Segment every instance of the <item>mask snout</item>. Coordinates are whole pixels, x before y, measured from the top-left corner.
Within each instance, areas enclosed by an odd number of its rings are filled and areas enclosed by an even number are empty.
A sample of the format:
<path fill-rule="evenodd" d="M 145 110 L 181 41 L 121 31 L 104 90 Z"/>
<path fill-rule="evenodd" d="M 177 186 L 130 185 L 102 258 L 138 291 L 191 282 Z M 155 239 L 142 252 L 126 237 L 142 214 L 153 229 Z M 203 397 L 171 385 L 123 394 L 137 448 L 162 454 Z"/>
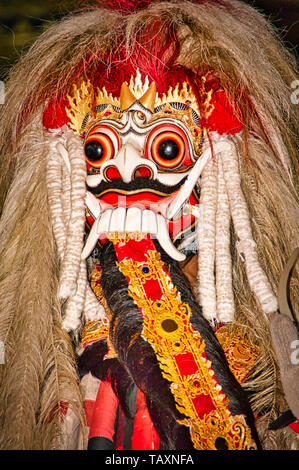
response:
<path fill-rule="evenodd" d="M 120 150 L 116 156 L 116 157 L 104 163 L 101 169 L 102 178 L 106 181 L 110 181 L 116 178 L 121 178 L 124 182 L 129 183 L 137 177 L 143 177 L 151 179 L 155 179 L 157 175 L 157 169 L 155 164 L 149 160 L 141 157 L 140 152 L 132 143 L 126 143 Z"/>

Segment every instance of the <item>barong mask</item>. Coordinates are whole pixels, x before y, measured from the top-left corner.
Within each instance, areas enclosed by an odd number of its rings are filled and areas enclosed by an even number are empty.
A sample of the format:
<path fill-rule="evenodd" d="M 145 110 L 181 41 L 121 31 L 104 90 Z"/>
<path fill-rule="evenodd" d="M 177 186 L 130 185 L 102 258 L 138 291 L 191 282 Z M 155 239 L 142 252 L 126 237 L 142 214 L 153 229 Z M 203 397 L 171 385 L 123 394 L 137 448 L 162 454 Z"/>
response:
<path fill-rule="evenodd" d="M 129 82 L 122 82 L 118 96 L 107 91 L 105 86 L 93 87 L 89 81 L 81 81 L 67 97 L 66 115 L 69 119 L 68 126 L 80 138 L 86 164 L 86 193 L 85 197 L 87 236 L 81 259 L 83 265 L 88 257 L 95 258 L 103 270 L 102 286 L 103 294 L 96 289 L 93 281 L 98 272 L 98 264 L 93 265 L 91 276 L 91 288 L 108 312 L 109 328 L 87 322 L 83 332 L 83 344 L 90 344 L 90 328 L 93 333 L 91 343 L 106 340 L 110 348 L 103 360 L 116 357 L 129 368 L 131 376 L 140 390 L 144 390 L 147 400 L 151 400 L 153 386 L 161 386 L 168 397 L 165 403 L 153 400 L 151 414 L 156 426 L 161 427 L 161 407 L 176 415 L 176 425 L 185 425 L 184 432 L 180 426 L 177 438 L 174 431 L 168 446 L 178 447 L 181 434 L 185 436 L 184 445 L 191 445 L 185 431 L 189 427 L 193 447 L 200 449 L 219 448 L 220 441 L 230 449 L 255 448 L 257 444 L 250 435 L 256 431 L 245 423 L 251 414 L 233 376 L 227 369 L 230 385 L 222 391 L 223 358 L 214 362 L 213 358 L 219 348 L 215 343 L 212 352 L 206 356 L 205 341 L 212 342 L 210 327 L 197 317 L 196 308 L 191 309 L 193 295 L 183 304 L 184 282 L 177 273 L 175 285 L 172 280 L 173 261 L 185 261 L 186 253 L 196 254 L 198 250 L 196 227 L 199 210 L 200 177 L 207 164 L 213 161 L 213 146 L 208 128 L 201 125 L 201 121 L 207 123 L 215 110 L 213 94 L 223 90 L 215 80 L 212 85 L 204 75 L 198 83 L 197 96 L 193 93 L 192 86 L 186 81 L 177 84 L 159 95 L 154 80 L 150 84 L 147 75 L 143 80 L 139 68 Z M 145 340 L 150 346 L 144 356 L 158 362 L 162 374 L 170 383 L 170 388 L 158 384 L 162 378 L 156 372 L 143 370 L 142 366 L 135 363 Z M 119 287 L 117 304 L 114 303 L 113 275 L 118 281 L 118 287 L 123 283 L 121 275 L 113 274 L 115 264 L 126 279 L 127 287 L 124 291 Z M 215 150 L 223 148 L 228 141 L 214 130 Z M 228 404 L 235 394 L 240 398 L 233 416 Z M 120 303 L 128 305 L 130 296 L 134 301 L 130 308 L 130 317 L 126 319 L 128 307 L 120 307 Z M 234 133 L 242 127 L 236 118 L 232 117 Z M 115 248 L 104 247 L 109 240 Z M 175 409 L 171 403 L 171 394 L 175 399 Z M 131 356 L 131 352 L 135 347 L 137 355 Z M 128 374 L 122 369 L 122 380 Z M 93 252 L 99 242 L 99 252 Z M 143 318 L 143 327 L 140 323 L 140 313 Z M 235 428 L 240 429 L 235 438 Z M 167 255 L 170 259 L 166 270 Z M 106 283 L 110 276 L 109 290 Z M 207 424 L 211 418 L 214 425 Z M 247 350 L 244 357 L 251 355 Z M 217 374 L 213 380 L 208 377 Z M 243 414 L 249 414 L 245 420 Z"/>
<path fill-rule="evenodd" d="M 149 85 L 147 76 L 143 85 L 138 69 L 137 76 L 131 79 L 129 86 L 125 81 L 121 87 L 119 100 L 115 98 L 104 89 L 98 90 L 94 98 L 90 90 L 91 85 L 83 83 L 80 89 L 75 88 L 73 98 L 69 98 L 71 109 L 67 112 L 72 122 L 71 127 L 84 138 L 84 149 L 87 165 L 87 204 L 89 215 L 87 220 L 91 226 L 96 222 L 87 240 L 83 254 L 84 258 L 89 256 L 99 238 L 103 238 L 107 232 L 126 232 L 149 233 L 158 240 L 160 244 L 171 257 L 179 261 L 185 260 L 185 255 L 174 248 L 173 242 L 182 242 L 182 239 L 195 230 L 196 218 L 196 206 L 198 202 L 198 189 L 196 185 L 202 170 L 211 153 L 206 153 L 202 156 L 204 136 L 204 131 L 201 127 L 197 102 L 190 86 L 186 82 L 177 85 L 159 98 L 154 81 Z M 210 109 L 211 91 L 202 96 L 206 110 Z M 92 96 L 94 108 L 90 110 L 91 104 Z M 98 203 L 92 195 L 96 196 Z"/>
<path fill-rule="evenodd" d="M 137 387 L 136 416 L 146 410 L 147 429 L 152 429 L 152 442 L 146 444 L 140 431 L 138 443 L 151 449 L 255 449 L 268 442 L 268 421 L 285 411 L 285 402 L 276 391 L 278 369 L 270 343 L 269 319 L 277 310 L 276 286 L 283 266 L 293 244 L 297 206 L 292 179 L 294 144 L 284 119 L 288 116 L 291 126 L 297 123 L 288 99 L 289 83 L 294 75 L 290 64 L 258 13 L 240 2 L 200 0 L 175 2 L 108 0 L 88 11 L 75 14 L 45 34 L 20 65 L 8 93 L 3 122 L 2 150 L 11 142 L 10 158 L 2 159 L 0 176 L 5 202 L 1 223 L 4 261 L 0 276 L 3 302 L 0 326 L 1 338 L 9 345 L 2 388 L 4 431 L 2 441 L 16 448 L 87 448 L 87 441 L 104 437 L 102 428 L 83 415 L 89 405 L 94 420 L 114 402 L 130 417 L 129 402 Z M 270 53 L 257 55 L 253 45 L 256 41 Z M 255 416 L 261 417 L 261 436 L 257 433 Z M 23 77 L 26 68 L 28 89 L 24 90 Z M 251 390 L 250 405 L 245 389 Z M 24 370 L 19 381 L 14 378 Z M 108 401 L 100 399 L 107 393 Z"/>

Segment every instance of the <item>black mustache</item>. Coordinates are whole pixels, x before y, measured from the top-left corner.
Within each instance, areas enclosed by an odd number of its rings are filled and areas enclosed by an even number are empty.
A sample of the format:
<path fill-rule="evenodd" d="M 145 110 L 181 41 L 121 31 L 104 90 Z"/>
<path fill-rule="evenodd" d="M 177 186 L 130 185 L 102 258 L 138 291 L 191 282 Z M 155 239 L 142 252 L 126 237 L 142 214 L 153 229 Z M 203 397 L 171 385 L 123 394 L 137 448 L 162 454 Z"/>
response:
<path fill-rule="evenodd" d="M 120 190 L 130 192 L 128 191 L 152 190 L 163 193 L 167 194 L 171 194 L 181 188 L 185 181 L 187 176 L 178 183 L 178 184 L 170 186 L 162 183 L 156 180 L 152 180 L 144 177 L 137 177 L 132 181 L 128 183 L 123 181 L 121 178 L 113 179 L 111 182 L 103 181 L 96 187 L 87 189 L 94 195 L 99 195 L 107 190 Z"/>

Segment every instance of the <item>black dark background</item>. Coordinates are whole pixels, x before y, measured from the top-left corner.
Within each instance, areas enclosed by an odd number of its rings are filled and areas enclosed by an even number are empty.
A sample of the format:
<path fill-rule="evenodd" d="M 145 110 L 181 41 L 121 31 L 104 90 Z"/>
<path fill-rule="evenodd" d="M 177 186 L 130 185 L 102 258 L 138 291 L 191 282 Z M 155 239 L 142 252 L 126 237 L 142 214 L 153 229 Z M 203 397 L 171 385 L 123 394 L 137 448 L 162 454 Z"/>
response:
<path fill-rule="evenodd" d="M 18 58 L 30 45 L 41 32 L 46 25 L 64 15 L 64 14 L 77 8 L 78 4 L 78 0 L 32 0 L 28 1 L 16 0 L 0 0 L 0 79 L 5 79 L 10 68 Z M 271 22 L 279 29 L 282 38 L 289 49 L 291 49 L 298 58 L 299 50 L 299 0 L 245 0 L 245 2 L 254 6 L 268 17 Z"/>

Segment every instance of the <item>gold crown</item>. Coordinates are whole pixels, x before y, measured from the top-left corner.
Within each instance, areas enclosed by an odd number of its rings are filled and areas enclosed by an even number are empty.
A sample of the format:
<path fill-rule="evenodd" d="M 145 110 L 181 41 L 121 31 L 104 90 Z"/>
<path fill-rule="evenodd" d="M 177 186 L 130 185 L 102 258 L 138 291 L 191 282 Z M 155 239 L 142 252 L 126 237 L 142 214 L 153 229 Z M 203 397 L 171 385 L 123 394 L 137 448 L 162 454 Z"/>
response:
<path fill-rule="evenodd" d="M 112 107 L 119 107 L 119 101 L 115 99 L 111 93 L 108 94 L 105 88 L 99 89 L 94 89 L 89 80 L 86 82 L 82 81 L 79 89 L 74 83 L 73 88 L 73 96 L 67 95 L 67 98 L 69 103 L 69 107 L 66 107 L 66 113 L 70 120 L 70 126 L 77 134 L 81 134 L 83 130 L 84 125 L 88 124 L 84 121 L 89 121 L 96 116 L 96 106 L 100 104 L 106 104 Z"/>
<path fill-rule="evenodd" d="M 187 104 L 191 108 L 200 116 L 200 112 L 198 102 L 189 83 L 185 82 L 178 84 L 174 87 L 170 87 L 168 91 L 159 97 L 156 90 L 156 86 L 153 81 L 150 85 L 147 75 L 143 83 L 139 69 L 137 69 L 135 78 L 132 75 L 129 83 L 125 82 L 122 84 L 119 98 L 118 98 L 107 92 L 105 87 L 100 88 L 94 88 L 88 79 L 88 82 L 82 81 L 79 89 L 75 84 L 73 87 L 73 95 L 67 95 L 69 106 L 65 109 L 70 121 L 70 126 L 79 136 L 83 131 L 87 130 L 94 120 L 99 120 L 105 115 L 109 114 L 109 118 L 118 118 L 122 112 L 130 108 L 130 106 L 138 100 L 142 106 L 153 113 L 155 108 L 162 105 L 173 102 Z M 212 92 L 204 92 L 204 80 L 203 80 L 200 94 L 206 109 L 211 108 L 210 103 Z M 101 105 L 107 105 L 105 108 L 97 109 Z"/>

